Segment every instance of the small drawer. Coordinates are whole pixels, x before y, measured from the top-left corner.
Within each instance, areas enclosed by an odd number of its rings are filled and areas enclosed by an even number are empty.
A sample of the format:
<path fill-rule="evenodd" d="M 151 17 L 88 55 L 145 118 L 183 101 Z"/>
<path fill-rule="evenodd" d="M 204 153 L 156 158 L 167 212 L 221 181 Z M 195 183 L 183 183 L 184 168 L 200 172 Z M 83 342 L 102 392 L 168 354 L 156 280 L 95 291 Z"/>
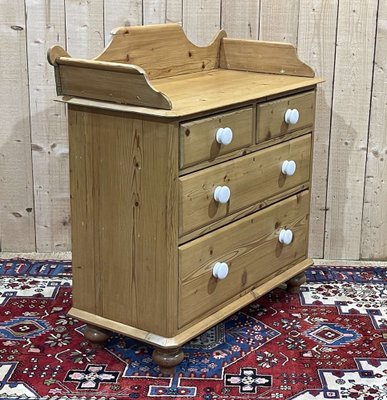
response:
<path fill-rule="evenodd" d="M 263 142 L 309 126 L 313 126 L 315 110 L 315 91 L 284 98 L 279 100 L 258 104 L 257 109 L 257 135 L 256 139 L 257 143 Z"/>
<path fill-rule="evenodd" d="M 228 153 L 246 146 L 250 146 L 252 142 L 253 130 L 253 110 L 252 107 L 216 115 L 211 117 L 188 122 L 181 124 L 180 129 L 180 163 L 181 169 L 203 161 L 211 160 Z"/>
<path fill-rule="evenodd" d="M 210 168 L 180 177 L 180 215 L 179 232 L 180 236 L 193 231 L 198 228 L 202 227 L 273 196 L 277 196 L 286 191 L 309 181 L 311 134 L 304 136 L 264 149 L 237 159 L 228 161 Z"/>
<path fill-rule="evenodd" d="M 179 323 L 181 327 L 230 300 L 235 296 L 246 292 L 260 281 L 288 265 L 306 259 L 309 211 L 309 191 L 304 191 L 236 222 L 179 247 L 179 264 L 181 280 L 179 290 Z"/>

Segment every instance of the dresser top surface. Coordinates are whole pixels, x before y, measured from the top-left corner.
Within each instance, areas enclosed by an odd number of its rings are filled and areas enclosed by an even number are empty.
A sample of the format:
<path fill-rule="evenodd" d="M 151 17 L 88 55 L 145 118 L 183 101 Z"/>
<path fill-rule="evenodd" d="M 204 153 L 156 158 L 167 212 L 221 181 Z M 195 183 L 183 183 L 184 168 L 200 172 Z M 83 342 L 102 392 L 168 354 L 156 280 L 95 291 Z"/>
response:
<path fill-rule="evenodd" d="M 159 91 L 168 95 L 172 102 L 173 108 L 169 110 L 118 104 L 95 100 L 64 96 L 59 96 L 58 100 L 71 104 L 132 113 L 164 118 L 182 118 L 214 110 L 230 108 L 257 100 L 261 100 L 278 94 L 295 91 L 314 86 L 323 80 L 319 78 L 315 78 L 241 71 L 222 69 L 213 70 L 151 80 L 152 85 Z"/>

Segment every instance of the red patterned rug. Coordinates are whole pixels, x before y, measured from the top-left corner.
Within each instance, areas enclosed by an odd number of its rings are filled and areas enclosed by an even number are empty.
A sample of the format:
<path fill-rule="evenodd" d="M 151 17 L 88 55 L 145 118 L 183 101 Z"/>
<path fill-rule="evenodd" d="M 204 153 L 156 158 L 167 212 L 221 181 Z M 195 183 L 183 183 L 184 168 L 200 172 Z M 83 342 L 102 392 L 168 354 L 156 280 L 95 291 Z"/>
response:
<path fill-rule="evenodd" d="M 186 357 L 173 378 L 160 378 L 158 369 L 151 360 L 151 349 L 144 344 L 118 335 L 112 337 L 105 348 L 91 345 L 83 336 L 83 323 L 65 316 L 71 304 L 71 267 L 70 263 L 53 261 L 35 262 L 20 260 L 0 260 L 0 399 L 33 399 L 72 400 L 85 399 L 112 400 L 153 398 L 158 399 L 293 399 L 308 400 L 331 399 L 351 399 L 378 400 L 387 399 L 387 268 L 352 268 L 314 267 L 307 271 L 308 283 L 302 287 L 300 294 L 292 295 L 281 289 L 276 289 L 185 346 Z"/>

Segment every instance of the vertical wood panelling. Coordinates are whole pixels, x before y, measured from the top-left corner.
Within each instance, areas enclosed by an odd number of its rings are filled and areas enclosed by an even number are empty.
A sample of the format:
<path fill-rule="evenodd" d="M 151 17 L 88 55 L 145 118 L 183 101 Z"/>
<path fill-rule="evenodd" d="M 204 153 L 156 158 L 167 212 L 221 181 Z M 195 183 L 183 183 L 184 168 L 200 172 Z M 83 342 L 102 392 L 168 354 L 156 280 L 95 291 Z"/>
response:
<path fill-rule="evenodd" d="M 143 0 L 143 24 L 156 24 L 165 23 L 166 13 L 166 0 Z"/>
<path fill-rule="evenodd" d="M 194 43 L 198 45 L 206 45 L 213 39 L 220 28 L 221 0 L 183 0 L 183 27 L 189 39 Z"/>
<path fill-rule="evenodd" d="M 298 26 L 299 16 L 299 0 L 286 1 L 280 0 L 261 0 L 261 7 L 260 30 L 259 39 L 266 40 L 292 43 L 292 44 L 297 45 Z"/>
<path fill-rule="evenodd" d="M 58 251 L 68 250 L 70 246 L 70 217 L 68 163 L 68 147 L 65 105 L 51 101 L 55 88 L 55 82 L 51 67 L 46 61 L 47 43 L 58 43 L 65 46 L 64 5 L 64 0 L 53 0 L 49 2 L 43 2 L 39 0 L 26 0 L 27 30 L 28 34 L 27 43 L 28 54 L 31 120 L 32 162 L 34 174 L 36 245 L 39 252 Z M 37 25 L 36 21 L 45 21 Z"/>
<path fill-rule="evenodd" d="M 143 23 L 146 24 L 174 23 L 182 24 L 182 0 L 143 0 Z"/>
<path fill-rule="evenodd" d="M 318 88 L 314 151 L 313 190 L 310 233 L 310 256 L 343 259 L 371 258 L 382 259 L 387 258 L 387 142 L 387 81 L 386 74 L 387 7 L 382 0 L 297 0 L 285 2 L 280 0 L 58 0 L 0 0 L 0 91 L 2 130 L 0 137 L 0 249 L 4 251 L 58 251 L 70 248 L 67 123 L 64 106 L 52 102 L 55 96 L 54 75 L 45 58 L 46 49 L 56 42 L 64 45 L 73 57 L 94 58 L 110 39 L 110 31 L 117 26 L 172 22 L 181 23 L 189 38 L 198 45 L 208 45 L 220 28 L 225 29 L 230 37 L 290 42 L 297 45 L 300 58 L 311 66 L 326 82 Z"/>
<path fill-rule="evenodd" d="M 222 27 L 227 33 L 230 38 L 254 39 L 258 39 L 259 25 L 259 20 L 260 0 L 222 0 Z"/>
<path fill-rule="evenodd" d="M 0 137 L 0 248 L 4 251 L 35 251 L 34 215 L 31 152 L 28 89 L 25 17 L 24 1 L 20 0 L 14 0 L 10 2 L 6 0 L 0 0 L 0 105 L 1 132 Z"/>
<path fill-rule="evenodd" d="M 368 259 L 387 259 L 387 149 L 387 136 L 386 132 L 387 120 L 387 9 L 387 3 L 383 1 L 379 1 L 378 23 L 373 86 L 370 121 L 369 139 L 365 180 L 365 190 L 362 229 L 361 257 Z"/>
<path fill-rule="evenodd" d="M 326 236 L 324 257 L 332 259 L 358 259 L 360 254 L 360 247 L 365 164 L 367 148 L 367 138 L 374 49 L 374 41 L 377 5 L 377 0 L 367 1 L 357 0 L 340 2 L 337 40 L 335 80 L 333 103 L 333 115 L 332 119 L 327 201 Z"/>
<path fill-rule="evenodd" d="M 183 0 L 166 0 L 166 23 L 177 23 L 182 24 L 182 12 Z"/>
<path fill-rule="evenodd" d="M 142 25 L 142 0 L 118 0 L 112 1 L 104 0 L 104 21 L 105 41 L 105 45 L 110 42 L 111 37 L 110 32 L 115 28 L 121 26 L 125 26 Z"/>
<path fill-rule="evenodd" d="M 324 77 L 325 83 L 318 87 L 316 103 L 317 114 L 316 112 L 314 143 L 314 165 L 312 179 L 312 188 L 310 226 L 309 231 L 309 251 L 311 256 L 322 259 L 324 255 L 324 245 L 326 202 L 326 196 L 328 165 L 328 154 L 329 148 L 332 96 L 336 40 L 338 0 L 300 0 L 300 7 L 298 41 L 298 53 L 300 58 L 314 69 L 318 76 Z"/>
<path fill-rule="evenodd" d="M 93 58 L 104 49 L 104 29 L 103 6 L 103 0 L 65 0 L 66 12 L 66 23 L 67 45 L 67 49 L 72 57 L 89 58 Z"/>

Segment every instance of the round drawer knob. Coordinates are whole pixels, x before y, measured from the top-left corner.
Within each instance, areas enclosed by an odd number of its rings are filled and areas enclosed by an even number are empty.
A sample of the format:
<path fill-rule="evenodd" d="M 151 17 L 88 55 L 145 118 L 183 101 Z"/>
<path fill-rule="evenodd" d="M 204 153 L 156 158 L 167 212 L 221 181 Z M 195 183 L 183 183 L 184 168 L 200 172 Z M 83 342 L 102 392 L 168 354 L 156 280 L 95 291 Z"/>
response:
<path fill-rule="evenodd" d="M 233 137 L 233 133 L 231 128 L 227 127 L 223 128 L 219 128 L 216 133 L 216 141 L 221 144 L 226 145 L 230 144 L 232 141 Z"/>
<path fill-rule="evenodd" d="M 294 175 L 294 174 L 296 170 L 296 165 L 295 161 L 291 160 L 285 160 L 282 164 L 282 165 L 281 169 L 283 174 L 286 175 L 290 176 Z"/>
<path fill-rule="evenodd" d="M 218 262 L 214 264 L 213 269 L 213 276 L 217 279 L 221 280 L 226 278 L 228 274 L 229 268 L 228 269 L 228 264 L 224 262 Z"/>
<path fill-rule="evenodd" d="M 292 242 L 293 238 L 293 232 L 289 229 L 282 229 L 279 234 L 279 242 L 285 245 L 289 245 Z"/>
<path fill-rule="evenodd" d="M 230 194 L 231 194 L 230 190 L 228 186 L 217 186 L 215 189 L 213 197 L 214 197 L 214 200 L 222 204 L 224 204 L 228 202 L 230 198 Z"/>
<path fill-rule="evenodd" d="M 288 124 L 292 125 L 296 124 L 299 120 L 299 111 L 296 109 L 288 109 L 285 114 L 285 122 Z"/>

